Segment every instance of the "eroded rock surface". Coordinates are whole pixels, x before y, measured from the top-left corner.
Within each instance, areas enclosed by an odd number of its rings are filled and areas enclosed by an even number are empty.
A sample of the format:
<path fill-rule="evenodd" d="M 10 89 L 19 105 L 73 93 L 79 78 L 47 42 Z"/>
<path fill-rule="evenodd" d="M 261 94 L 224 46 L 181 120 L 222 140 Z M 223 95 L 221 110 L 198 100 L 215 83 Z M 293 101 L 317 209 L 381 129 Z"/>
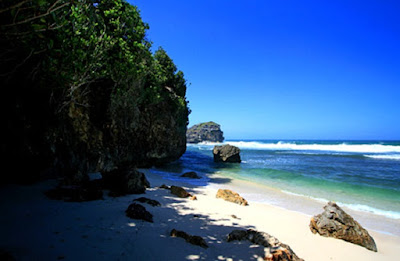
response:
<path fill-rule="evenodd" d="M 125 212 L 126 214 L 129 218 L 142 220 L 153 223 L 153 215 L 149 212 L 147 211 L 145 207 L 141 205 L 136 203 L 131 203 L 133 204 L 130 204 Z"/>
<path fill-rule="evenodd" d="M 227 201 L 235 203 L 240 205 L 247 206 L 248 204 L 247 200 L 246 200 L 237 193 L 231 190 L 225 189 L 219 189 L 216 195 L 217 198 L 221 198 Z"/>
<path fill-rule="evenodd" d="M 311 230 L 314 234 L 317 233 L 323 236 L 328 237 L 332 237 L 344 240 L 367 248 L 372 251 L 377 252 L 377 248 L 374 240 L 364 228 L 356 221 L 349 215 L 339 207 L 335 202 L 329 202 L 324 208 L 324 212 L 311 218 L 310 225 L 309 225 Z"/>
<path fill-rule="evenodd" d="M 139 202 L 148 204 L 152 206 L 161 206 L 161 205 L 158 201 L 144 197 L 139 197 L 141 198 L 138 198 L 132 201 L 137 201 Z"/>
<path fill-rule="evenodd" d="M 194 245 L 197 245 L 204 248 L 208 248 L 208 246 L 203 238 L 199 236 L 196 236 L 190 235 L 183 231 L 175 230 L 177 229 L 172 229 L 171 233 L 170 234 L 171 237 L 180 237 L 185 239 L 186 241 L 187 242 Z"/>
<path fill-rule="evenodd" d="M 223 136 L 223 132 L 221 130 L 220 125 L 214 122 L 205 122 L 207 123 L 202 123 L 195 125 L 188 129 L 186 135 L 187 143 L 197 143 L 206 141 L 211 142 L 223 142 L 224 138 Z"/>
<path fill-rule="evenodd" d="M 214 160 L 214 162 L 222 162 L 235 163 L 239 163 L 241 162 L 240 153 L 240 149 L 237 147 L 227 144 L 228 145 L 215 146 L 213 150 Z"/>
<path fill-rule="evenodd" d="M 110 196 L 119 196 L 129 194 L 141 194 L 145 193 L 146 188 L 150 187 L 150 183 L 146 178 L 144 173 L 140 172 L 135 169 L 125 168 L 121 168 L 108 172 L 102 173 L 104 187 L 110 190 Z"/>
<path fill-rule="evenodd" d="M 255 244 L 260 245 L 265 247 L 265 255 L 264 260 L 273 261 L 287 261 L 292 260 L 297 261 L 301 261 L 304 259 L 299 258 L 289 246 L 281 242 L 276 238 L 264 232 L 260 232 L 255 230 L 250 229 L 248 230 L 234 230 L 228 235 L 227 240 L 229 242 L 236 240 L 248 240 Z"/>

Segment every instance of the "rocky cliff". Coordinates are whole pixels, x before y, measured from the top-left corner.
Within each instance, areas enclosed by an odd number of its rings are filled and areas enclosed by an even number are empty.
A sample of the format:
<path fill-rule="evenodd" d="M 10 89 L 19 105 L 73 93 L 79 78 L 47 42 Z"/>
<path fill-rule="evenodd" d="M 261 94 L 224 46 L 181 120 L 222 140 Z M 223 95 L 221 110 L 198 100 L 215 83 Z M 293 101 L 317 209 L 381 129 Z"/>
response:
<path fill-rule="evenodd" d="M 195 125 L 188 129 L 186 134 L 187 142 L 188 143 L 197 143 L 205 141 L 214 142 L 223 142 L 224 140 L 223 133 L 221 130 L 220 125 L 214 122 L 210 121 L 211 122 L 202 123 Z"/>
<path fill-rule="evenodd" d="M 0 30 L 0 81 L 3 92 L 0 98 L 0 112 L 3 133 L 0 144 L 0 157 L 2 168 L 13 170 L 0 174 L 0 182 L 5 181 L 27 182 L 36 180 L 42 176 L 48 177 L 61 176 L 73 181 L 83 180 L 89 172 L 103 172 L 122 167 L 143 167 L 161 164 L 178 159 L 186 150 L 186 133 L 189 111 L 186 98 L 186 82 L 183 72 L 178 70 L 172 60 L 161 47 L 155 53 L 151 49 L 151 44 L 145 36 L 148 25 L 141 20 L 139 9 L 124 0 L 100 1 L 95 5 L 89 0 L 77 1 L 66 4 L 61 1 L 17 1 L 4 2 Z"/>

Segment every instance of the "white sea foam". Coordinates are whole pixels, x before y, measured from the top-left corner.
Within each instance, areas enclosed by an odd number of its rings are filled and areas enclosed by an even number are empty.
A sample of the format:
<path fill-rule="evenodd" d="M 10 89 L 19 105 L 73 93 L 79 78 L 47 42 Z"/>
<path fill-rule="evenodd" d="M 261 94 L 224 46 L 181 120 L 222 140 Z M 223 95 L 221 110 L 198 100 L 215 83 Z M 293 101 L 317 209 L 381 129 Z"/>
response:
<path fill-rule="evenodd" d="M 361 204 L 354 204 L 348 203 L 336 202 L 339 206 L 348 208 L 357 211 L 366 212 L 381 216 L 382 216 L 393 219 L 400 219 L 400 213 L 395 211 L 383 210 Z M 301 197 L 305 197 L 316 201 L 326 203 L 330 200 L 327 199 L 314 197 L 291 192 L 290 191 L 282 190 L 282 192 L 289 195 Z"/>
<path fill-rule="evenodd" d="M 291 150 L 314 151 L 329 151 L 340 152 L 363 153 L 400 153 L 400 146 L 377 144 L 348 144 L 344 143 L 338 144 L 299 144 L 287 142 L 267 143 L 252 141 L 249 142 L 245 141 L 228 141 L 227 144 L 233 145 L 243 149 L 268 150 Z M 213 144 L 206 144 L 209 145 L 215 145 Z"/>
<path fill-rule="evenodd" d="M 365 155 L 363 156 L 377 159 L 383 159 L 396 160 L 400 160 L 400 155 L 396 154 L 394 155 Z"/>

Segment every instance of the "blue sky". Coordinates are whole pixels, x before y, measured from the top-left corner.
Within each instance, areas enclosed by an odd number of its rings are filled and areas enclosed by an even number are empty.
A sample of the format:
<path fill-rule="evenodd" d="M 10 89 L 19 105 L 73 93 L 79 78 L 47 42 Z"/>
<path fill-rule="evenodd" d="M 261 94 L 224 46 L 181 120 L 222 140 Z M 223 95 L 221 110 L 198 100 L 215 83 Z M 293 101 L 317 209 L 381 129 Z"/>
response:
<path fill-rule="evenodd" d="M 189 125 L 211 120 L 220 123 L 227 139 L 400 139 L 400 1 L 254 1 L 212 0 L 192 1 L 165 1 L 139 0 L 130 2 L 141 10 L 142 19 L 151 26 L 147 36 L 153 43 L 153 47 L 163 46 L 190 84 L 186 93 L 192 112 Z"/>

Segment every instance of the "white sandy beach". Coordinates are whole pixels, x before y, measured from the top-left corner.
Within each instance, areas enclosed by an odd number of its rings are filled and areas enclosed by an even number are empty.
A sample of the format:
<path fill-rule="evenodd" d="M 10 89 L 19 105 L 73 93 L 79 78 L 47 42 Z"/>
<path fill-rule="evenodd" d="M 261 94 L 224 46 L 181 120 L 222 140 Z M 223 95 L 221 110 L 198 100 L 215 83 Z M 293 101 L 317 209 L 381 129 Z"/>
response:
<path fill-rule="evenodd" d="M 10 252 L 18 260 L 194 260 L 256 260 L 264 255 L 263 247 L 253 245 L 247 241 L 226 243 L 226 235 L 235 229 L 246 229 L 250 228 L 269 233 L 290 246 L 298 256 L 306 260 L 397 260 L 400 255 L 400 237 L 369 231 L 376 243 L 378 249 L 377 253 L 344 241 L 312 234 L 308 226 L 311 216 L 269 205 L 249 201 L 250 205 L 245 207 L 216 198 L 216 186 L 195 187 L 182 182 L 164 180 L 159 175 L 143 170 L 151 184 L 145 195 L 132 195 L 116 198 L 111 198 L 104 194 L 104 200 L 78 203 L 57 201 L 47 199 L 42 192 L 56 184 L 56 180 L 43 182 L 30 186 L 22 186 L 10 185 L 0 188 L 1 208 L 0 223 L 0 249 Z M 153 215 L 154 223 L 131 219 L 125 216 L 125 211 L 132 200 L 143 196 L 157 200 L 162 206 L 158 207 L 142 204 Z M 172 229 L 182 230 L 192 235 L 197 235 L 204 238 L 210 248 L 205 249 L 187 243 L 181 238 L 172 238 L 168 235 Z M 183 186 L 198 197 L 196 201 L 174 197 L 168 190 L 156 188 L 162 184 Z M 221 187 L 235 189 L 234 184 L 224 183 Z"/>

